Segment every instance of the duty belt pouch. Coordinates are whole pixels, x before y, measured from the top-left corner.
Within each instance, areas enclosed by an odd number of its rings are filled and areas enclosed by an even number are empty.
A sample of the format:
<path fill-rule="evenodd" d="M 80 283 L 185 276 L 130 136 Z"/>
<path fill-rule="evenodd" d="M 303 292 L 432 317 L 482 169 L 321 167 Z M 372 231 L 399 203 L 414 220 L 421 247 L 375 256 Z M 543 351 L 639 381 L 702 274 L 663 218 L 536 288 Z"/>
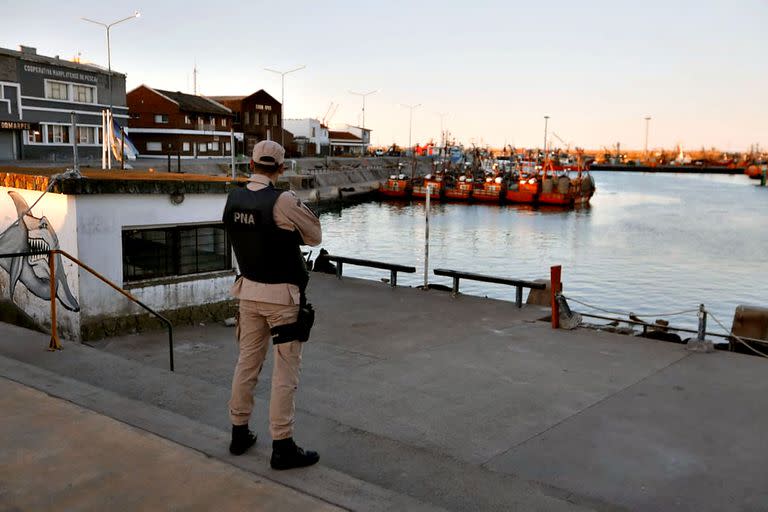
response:
<path fill-rule="evenodd" d="M 306 302 L 305 296 L 302 291 L 300 306 L 296 322 L 275 327 L 271 329 L 271 334 L 273 338 L 273 344 L 276 345 L 294 341 L 307 342 L 310 336 L 310 332 L 314 323 L 315 313 L 312 305 Z"/>

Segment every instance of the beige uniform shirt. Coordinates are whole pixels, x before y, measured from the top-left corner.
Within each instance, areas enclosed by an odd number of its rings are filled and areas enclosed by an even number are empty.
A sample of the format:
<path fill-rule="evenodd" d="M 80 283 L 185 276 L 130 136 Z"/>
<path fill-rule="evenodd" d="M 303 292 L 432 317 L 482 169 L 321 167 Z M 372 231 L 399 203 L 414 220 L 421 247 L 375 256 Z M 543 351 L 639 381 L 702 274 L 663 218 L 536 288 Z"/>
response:
<path fill-rule="evenodd" d="M 313 212 L 291 191 L 282 194 L 278 197 L 273 210 L 273 216 L 277 227 L 292 231 L 298 231 L 306 245 L 315 246 L 321 244 L 322 238 L 320 222 Z M 260 283 L 241 276 L 231 288 L 231 294 L 239 299 L 285 305 L 300 304 L 300 291 L 297 285 L 286 283 L 276 284 Z M 253 174 L 247 185 L 248 190 L 258 191 L 268 186 L 271 180 L 266 176 L 259 174 Z"/>

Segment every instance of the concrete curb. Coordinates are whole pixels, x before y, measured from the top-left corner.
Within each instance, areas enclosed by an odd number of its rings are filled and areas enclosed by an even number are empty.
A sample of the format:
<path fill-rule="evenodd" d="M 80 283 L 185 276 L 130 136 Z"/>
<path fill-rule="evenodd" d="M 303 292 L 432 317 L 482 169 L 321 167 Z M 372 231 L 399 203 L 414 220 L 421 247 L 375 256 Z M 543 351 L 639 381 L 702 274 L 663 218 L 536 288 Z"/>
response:
<path fill-rule="evenodd" d="M 107 416 L 129 425 L 143 430 L 259 476 L 324 501 L 351 510 L 382 511 L 440 511 L 445 509 L 426 504 L 408 496 L 396 493 L 329 468 L 318 466 L 286 472 L 277 472 L 269 469 L 270 450 L 262 442 L 245 457 L 232 457 L 227 451 L 229 439 L 227 433 L 191 420 L 181 415 L 116 394 L 0 355 L 0 375 L 8 379 Z"/>

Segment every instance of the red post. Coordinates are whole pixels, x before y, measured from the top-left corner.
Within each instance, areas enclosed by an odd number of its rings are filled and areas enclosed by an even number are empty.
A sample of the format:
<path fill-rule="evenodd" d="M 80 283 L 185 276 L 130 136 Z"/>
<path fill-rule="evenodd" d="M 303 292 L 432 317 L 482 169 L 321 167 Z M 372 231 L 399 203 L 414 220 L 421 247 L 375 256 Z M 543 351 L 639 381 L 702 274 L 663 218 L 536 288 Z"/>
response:
<path fill-rule="evenodd" d="M 551 266 L 551 311 L 552 313 L 551 318 L 552 328 L 555 329 L 559 328 L 559 309 L 556 295 L 562 291 L 561 276 L 561 265 Z"/>

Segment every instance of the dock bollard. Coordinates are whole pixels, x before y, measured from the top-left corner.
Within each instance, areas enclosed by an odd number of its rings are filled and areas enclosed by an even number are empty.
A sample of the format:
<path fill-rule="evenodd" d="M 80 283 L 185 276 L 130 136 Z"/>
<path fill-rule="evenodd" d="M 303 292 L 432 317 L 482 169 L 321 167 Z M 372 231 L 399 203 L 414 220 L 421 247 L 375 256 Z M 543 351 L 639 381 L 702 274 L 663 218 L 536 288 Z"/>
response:
<path fill-rule="evenodd" d="M 698 331 L 696 339 L 692 339 L 687 343 L 686 348 L 691 351 L 707 353 L 714 351 L 714 346 L 712 342 L 705 339 L 706 331 L 707 313 L 703 304 L 700 304 L 698 315 L 699 320 Z"/>
<path fill-rule="evenodd" d="M 562 267 L 558 265 L 556 266 L 551 266 L 551 278 L 550 282 L 551 294 L 551 323 L 553 329 L 559 329 L 559 308 L 557 299 L 557 295 L 561 292 L 562 288 L 561 283 L 561 275 Z"/>

